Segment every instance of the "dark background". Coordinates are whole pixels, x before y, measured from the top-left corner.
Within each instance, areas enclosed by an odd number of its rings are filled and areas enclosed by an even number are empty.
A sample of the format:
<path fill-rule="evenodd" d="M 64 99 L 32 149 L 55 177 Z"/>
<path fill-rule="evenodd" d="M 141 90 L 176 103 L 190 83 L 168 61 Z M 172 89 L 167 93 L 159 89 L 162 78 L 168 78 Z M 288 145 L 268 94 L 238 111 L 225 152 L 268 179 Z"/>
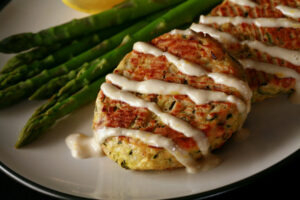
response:
<path fill-rule="evenodd" d="M 257 175 L 239 183 L 232 185 L 234 186 L 226 189 L 236 188 L 235 189 L 216 196 L 212 196 L 207 200 L 240 199 L 276 199 L 280 198 L 290 200 L 295 199 L 299 199 L 300 195 L 300 161 L 300 149 L 297 152 L 283 161 Z M 5 199 L 9 199 L 36 200 L 54 200 L 57 198 L 50 197 L 35 191 L 26 187 L 12 179 L 2 172 L 0 172 L 0 191 L 1 197 L 10 197 Z"/>

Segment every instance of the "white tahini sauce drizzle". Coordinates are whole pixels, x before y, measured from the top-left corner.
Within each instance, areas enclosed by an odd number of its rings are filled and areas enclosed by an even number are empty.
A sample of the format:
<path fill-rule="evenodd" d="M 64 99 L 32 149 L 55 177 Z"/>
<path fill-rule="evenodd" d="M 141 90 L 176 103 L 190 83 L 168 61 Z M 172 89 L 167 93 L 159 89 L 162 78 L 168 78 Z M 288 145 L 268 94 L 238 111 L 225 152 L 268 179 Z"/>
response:
<path fill-rule="evenodd" d="M 295 19 L 300 18 L 300 10 L 299 8 L 295 8 L 284 5 L 277 5 L 276 8 L 277 9 L 284 15 Z M 248 0 L 229 0 L 229 1 L 242 6 L 248 6 L 252 8 L 253 8 L 259 5 L 258 4 L 252 1 Z"/>
<path fill-rule="evenodd" d="M 283 5 L 279 5 L 275 7 L 277 8 L 276 9 L 280 10 L 282 13 L 283 14 L 289 17 L 294 18 L 300 18 L 300 9 L 298 8 L 294 8 Z"/>
<path fill-rule="evenodd" d="M 178 69 L 180 71 L 185 74 L 193 76 L 199 76 L 204 75 L 206 74 L 206 70 L 202 68 L 198 65 L 180 58 L 171 54 L 167 52 L 164 52 L 150 44 L 143 42 L 136 42 L 133 47 L 134 50 L 139 52 L 147 54 L 151 54 L 157 57 L 160 56 L 165 56 L 167 59 L 169 61 L 175 65 Z"/>
<path fill-rule="evenodd" d="M 246 101 L 250 101 L 251 99 L 252 97 L 252 92 L 247 83 L 243 81 L 236 78 L 232 75 L 220 73 L 209 73 L 208 76 L 214 80 L 214 82 L 226 85 L 233 88 L 237 89 L 246 100 Z M 250 102 L 249 102 L 248 109 L 248 113 L 250 110 Z"/>
<path fill-rule="evenodd" d="M 236 17 L 232 17 L 212 16 L 207 16 L 201 15 L 200 18 L 200 23 L 205 24 L 210 24 L 215 23 L 219 25 L 225 24 L 229 23 L 235 25 L 235 26 L 243 23 L 252 24 L 254 24 L 259 27 L 275 27 L 294 28 L 300 28 L 300 23 L 294 20 L 293 20 L 286 18 L 249 18 L 237 16 Z"/>
<path fill-rule="evenodd" d="M 165 56 L 169 62 L 173 63 L 178 69 L 181 72 L 187 75 L 194 76 L 199 76 L 206 75 L 213 79 L 216 83 L 221 84 L 228 85 L 226 86 L 232 87 L 238 90 L 241 94 L 247 100 L 251 99 L 252 93 L 252 92 L 247 83 L 238 79 L 237 78 L 230 75 L 223 74 L 219 73 L 210 73 L 200 66 L 198 65 L 177 57 L 167 52 L 164 52 L 157 48 L 147 43 L 143 42 L 137 42 L 136 44 L 135 42 L 133 49 L 139 52 L 147 54 L 151 54 L 155 56 Z"/>
<path fill-rule="evenodd" d="M 93 137 L 89 137 L 83 134 L 76 133 L 68 136 L 65 141 L 67 145 L 70 150 L 73 157 L 76 158 L 80 159 L 94 157 L 98 157 L 103 155 L 102 152 L 101 146 L 100 145 Z"/>
<path fill-rule="evenodd" d="M 257 6 L 258 5 L 254 2 L 249 0 L 229 0 L 229 1 L 239 5 L 252 7 L 252 8 Z"/>
<path fill-rule="evenodd" d="M 264 71 L 264 72 L 276 75 L 279 77 L 290 77 L 295 79 L 296 81 L 295 91 L 291 97 L 291 101 L 295 103 L 300 103 L 300 76 L 296 71 L 289 68 L 279 66 L 275 65 L 269 63 L 259 62 L 249 59 L 243 59 L 239 60 L 245 68 L 250 68 L 255 69 L 259 71 Z"/>
<path fill-rule="evenodd" d="M 200 166 L 198 162 L 197 162 L 190 156 L 188 152 L 177 146 L 172 140 L 172 139 L 167 138 L 158 134 L 152 134 L 154 133 L 144 131 L 128 129 L 120 128 L 114 128 L 104 127 L 99 129 L 95 130 L 95 135 L 96 139 L 100 144 L 104 143 L 105 140 L 110 137 L 124 136 L 129 137 L 136 138 L 140 140 L 144 143 L 151 146 L 164 148 L 176 158 L 181 164 L 185 166 L 187 171 L 190 173 L 195 173 Z"/>
<path fill-rule="evenodd" d="M 256 49 L 260 51 L 268 54 L 272 56 L 273 57 L 277 57 L 287 61 L 295 65 L 300 66 L 300 51 L 292 50 L 283 48 L 276 46 L 270 46 L 266 45 L 261 42 L 254 40 L 256 41 L 243 41 L 242 44 L 246 44 L 248 46 L 253 49 Z"/>
<path fill-rule="evenodd" d="M 133 94 L 129 92 L 121 90 L 111 84 L 107 83 L 103 83 L 101 86 L 101 89 L 105 96 L 111 99 L 121 101 L 126 103 L 134 107 L 142 107 L 146 108 L 158 116 L 161 120 L 161 121 L 169 126 L 173 129 L 183 134 L 187 137 L 192 137 L 196 142 L 199 148 L 203 155 L 207 155 L 209 152 L 209 143 L 207 138 L 203 132 L 193 127 L 188 123 L 172 115 L 164 112 L 158 107 L 156 103 L 152 102 L 148 102 L 142 99 L 137 97 Z"/>
<path fill-rule="evenodd" d="M 277 9 L 284 15 L 295 19 L 300 18 L 300 10 L 299 8 L 295 8 L 284 5 L 277 5 L 276 8 Z M 253 8 L 257 6 L 258 6 L 258 4 L 252 1 L 248 0 L 229 0 L 229 1 L 242 6 L 248 6 Z"/>
<path fill-rule="evenodd" d="M 99 157 L 103 155 L 101 144 L 103 144 L 107 138 L 113 137 L 124 136 L 129 137 L 136 138 L 140 140 L 145 144 L 160 148 L 164 148 L 171 154 L 184 166 L 185 166 L 188 173 L 194 173 L 200 170 L 205 170 L 208 168 L 212 168 L 216 166 L 220 163 L 220 159 L 210 154 L 203 158 L 203 162 L 199 162 L 193 159 L 189 153 L 185 150 L 181 148 L 172 141 L 172 139 L 167 138 L 158 134 L 154 134 L 151 132 L 121 128 L 104 127 L 94 130 L 94 134 L 92 138 L 82 134 L 72 134 L 66 138 L 66 143 L 72 154 L 73 158 L 84 158 Z"/>
<path fill-rule="evenodd" d="M 276 46 L 269 46 L 259 41 L 255 40 L 255 41 L 246 40 L 242 42 L 241 43 L 241 44 L 246 45 L 250 48 L 259 50 L 260 51 L 268 54 L 273 57 L 277 57 L 287 61 L 295 65 L 300 66 L 300 51 L 292 50 L 283 48 Z M 239 43 L 239 41 L 233 36 L 231 34 L 219 31 L 217 29 L 210 27 L 206 25 L 198 24 L 193 24 L 190 28 L 196 32 L 203 32 L 208 34 L 222 43 L 226 43 L 230 42 L 235 43 Z"/>
<path fill-rule="evenodd" d="M 225 32 L 218 31 L 218 30 L 212 27 L 208 26 L 209 25 L 199 24 L 193 23 L 190 28 L 191 29 L 196 32 L 202 32 L 209 35 L 217 40 L 222 43 L 239 43 L 239 41 L 233 36 L 232 35 Z"/>
<path fill-rule="evenodd" d="M 189 29 L 184 30 L 176 29 L 175 29 L 171 31 L 168 33 L 172 35 L 178 34 L 181 35 L 194 35 L 193 31 Z"/>
<path fill-rule="evenodd" d="M 266 71 L 264 72 L 274 74 L 281 78 L 284 73 L 284 77 L 291 77 L 296 79 L 296 85 L 295 89 L 296 91 L 291 98 L 292 102 L 300 103 L 300 91 L 299 74 L 295 71 L 289 68 L 279 66 L 261 62 L 256 62 L 253 60 L 248 59 L 239 61 L 247 68 L 251 67 L 257 70 Z M 268 46 L 259 41 L 246 41 L 240 42 L 244 45 L 246 45 L 250 47 L 248 48 L 256 49 L 262 52 L 264 52 L 273 57 L 277 57 L 287 61 L 295 65 L 300 66 L 300 52 L 298 51 L 286 49 L 280 47 L 274 46 Z M 210 27 L 206 25 L 198 24 L 193 24 L 190 28 L 196 32 L 203 32 L 208 34 L 219 41 L 219 42 L 224 43 L 224 38 L 226 38 L 225 43 L 229 41 L 234 42 L 239 40 L 234 38 L 230 33 L 221 32 L 214 28 Z"/>
<path fill-rule="evenodd" d="M 115 85 L 119 86 L 124 90 L 146 94 L 174 95 L 175 94 L 187 95 L 194 103 L 199 105 L 208 103 L 212 101 L 221 101 L 230 102 L 236 104 L 238 109 L 242 114 L 248 111 L 244 102 L 240 99 L 232 95 L 228 95 L 222 92 L 197 89 L 187 85 L 167 82 L 159 80 L 154 80 L 154 79 L 138 82 L 139 81 L 130 80 L 120 75 L 114 74 L 110 74 L 106 76 L 107 80 L 111 81 Z"/>

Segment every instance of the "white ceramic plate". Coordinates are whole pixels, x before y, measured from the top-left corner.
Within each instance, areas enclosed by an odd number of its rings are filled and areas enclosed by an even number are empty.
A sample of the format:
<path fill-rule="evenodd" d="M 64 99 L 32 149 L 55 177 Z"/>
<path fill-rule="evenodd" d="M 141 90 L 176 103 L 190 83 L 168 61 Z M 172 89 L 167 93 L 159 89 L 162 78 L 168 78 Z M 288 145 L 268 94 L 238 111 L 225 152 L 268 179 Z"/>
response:
<path fill-rule="evenodd" d="M 205 192 L 217 189 L 245 179 L 270 167 L 287 157 L 299 149 L 300 143 L 300 106 L 291 104 L 283 97 L 254 105 L 245 125 L 251 132 L 250 136 L 245 141 L 239 141 L 233 138 L 217 153 L 223 160 L 222 164 L 218 167 L 209 171 L 191 175 L 182 170 L 159 172 L 136 172 L 123 169 L 107 158 L 83 160 L 76 160 L 72 158 L 64 142 L 66 136 L 75 132 L 81 132 L 92 135 L 91 129 L 93 113 L 93 105 L 89 105 L 77 111 L 60 121 L 37 141 L 25 148 L 17 151 L 13 146 L 22 127 L 33 112 L 42 102 L 23 102 L 8 109 L 0 110 L 0 159 L 2 168 L 31 187 L 49 194 L 55 191 L 79 197 L 102 199 L 152 199 L 171 198 L 197 194 L 205 194 Z M 13 0 L 0 14 L 0 39 L 15 33 L 38 30 L 67 21 L 75 17 L 81 17 L 85 15 L 67 8 L 60 1 L 36 0 Z M 9 56 L 0 53 L 0 67 L 5 63 Z M 19 175 L 28 180 L 20 179 Z M 36 187 L 36 183 L 41 186 Z"/>

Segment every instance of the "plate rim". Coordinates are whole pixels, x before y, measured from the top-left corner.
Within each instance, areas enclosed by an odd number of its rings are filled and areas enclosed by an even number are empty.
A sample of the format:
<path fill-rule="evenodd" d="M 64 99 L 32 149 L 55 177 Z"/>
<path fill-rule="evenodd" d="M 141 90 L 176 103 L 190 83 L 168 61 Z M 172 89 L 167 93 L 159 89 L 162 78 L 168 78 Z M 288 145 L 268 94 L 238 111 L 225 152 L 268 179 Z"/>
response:
<path fill-rule="evenodd" d="M 243 179 L 221 187 L 204 192 L 199 193 L 185 196 L 172 198 L 168 198 L 168 200 L 172 199 L 175 200 L 181 200 L 194 199 L 196 198 L 200 200 L 212 197 L 215 197 L 246 186 L 252 183 L 256 180 L 260 178 L 264 177 L 272 173 L 287 164 L 298 156 L 300 156 L 300 148 L 286 157 L 270 166 L 258 172 Z M 95 199 L 77 196 L 70 194 L 58 191 L 54 189 L 51 189 L 36 182 L 30 180 L 19 174 L 7 166 L 0 160 L 0 170 L 9 177 L 16 181 L 24 186 L 33 190 L 49 196 L 62 199 L 81 200 L 97 200 Z M 10 4 L 11 0 L 3 0 L 0 4 L 0 12 L 9 2 Z"/>
<path fill-rule="evenodd" d="M 211 197 L 215 197 L 228 192 L 244 187 L 248 185 L 258 179 L 266 176 L 270 174 L 279 169 L 285 165 L 291 162 L 291 160 L 295 159 L 300 156 L 300 148 L 292 153 L 288 156 L 274 164 L 254 174 L 243 179 L 227 185 L 214 189 L 204 192 L 184 196 L 180 197 L 170 198 L 167 199 L 180 200 L 194 199 L 196 198 L 200 200 L 205 199 Z M 53 197 L 62 199 L 81 200 L 95 200 L 95 199 L 77 196 L 70 194 L 58 191 L 54 189 L 51 189 L 36 182 L 30 180 L 24 177 L 8 167 L 0 160 L 0 171 L 7 175 L 11 178 L 25 186 L 33 190 Z"/>

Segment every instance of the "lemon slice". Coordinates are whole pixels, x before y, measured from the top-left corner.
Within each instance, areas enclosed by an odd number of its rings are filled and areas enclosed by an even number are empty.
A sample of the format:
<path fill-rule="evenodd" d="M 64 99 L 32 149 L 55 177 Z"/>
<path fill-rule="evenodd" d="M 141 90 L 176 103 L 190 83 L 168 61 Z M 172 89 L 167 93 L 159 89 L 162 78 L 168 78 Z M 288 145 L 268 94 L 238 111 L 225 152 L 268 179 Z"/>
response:
<path fill-rule="evenodd" d="M 98 13 L 102 11 L 106 10 L 123 1 L 125 0 L 62 0 L 63 3 L 72 8 L 79 11 L 88 13 L 93 14 Z"/>

